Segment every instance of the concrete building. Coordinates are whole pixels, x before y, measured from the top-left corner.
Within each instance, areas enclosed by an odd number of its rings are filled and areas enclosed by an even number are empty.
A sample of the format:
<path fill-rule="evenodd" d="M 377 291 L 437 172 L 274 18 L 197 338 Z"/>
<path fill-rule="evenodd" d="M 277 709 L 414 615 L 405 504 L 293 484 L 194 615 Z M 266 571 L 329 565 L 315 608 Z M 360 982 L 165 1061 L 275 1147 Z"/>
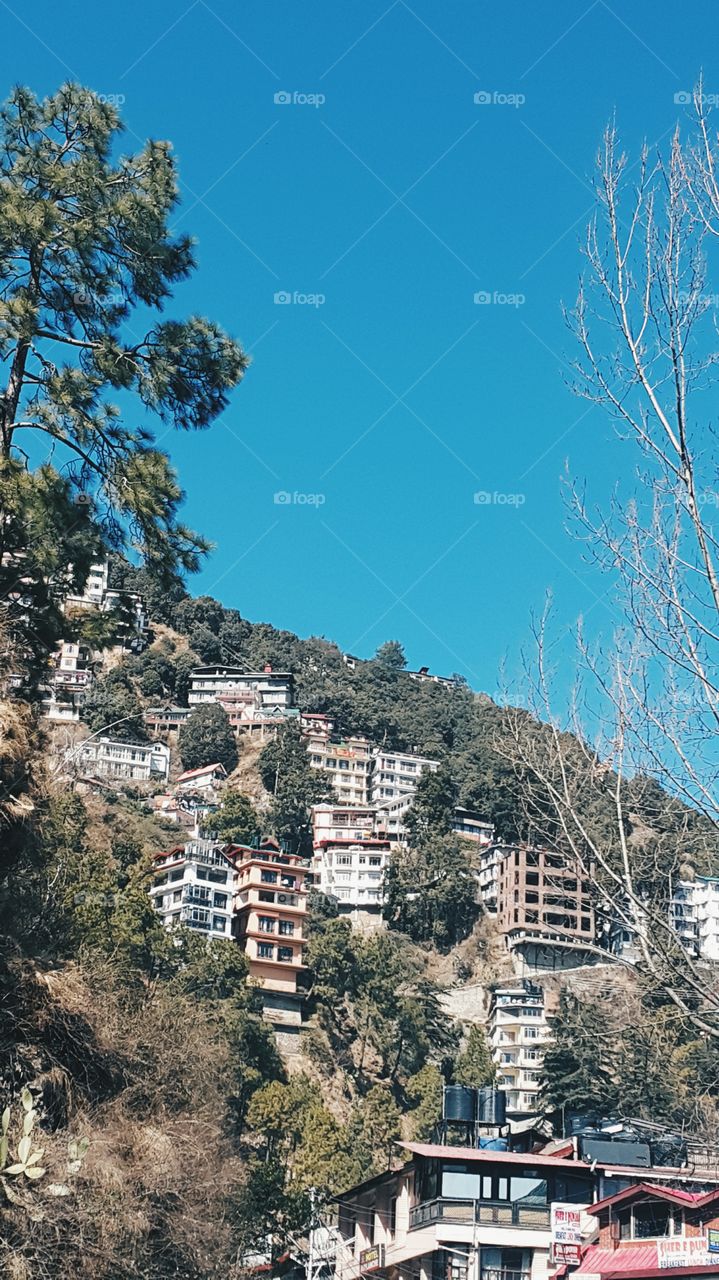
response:
<path fill-rule="evenodd" d="M 61 641 L 58 647 L 42 701 L 42 713 L 46 718 L 56 722 L 72 723 L 80 721 L 83 706 L 94 679 L 94 666 L 91 651 L 88 646 L 77 641 Z"/>
<path fill-rule="evenodd" d="M 715 1186 L 705 1190 L 690 1191 L 685 1188 L 663 1187 L 641 1182 L 623 1189 L 592 1205 L 588 1211 L 597 1223 L 598 1239 L 583 1250 L 580 1265 L 570 1273 L 582 1280 L 636 1280 L 657 1276 L 693 1277 L 719 1275 L 719 1191 Z"/>
<path fill-rule="evenodd" d="M 505 1094 L 508 1119 L 536 1114 L 540 1111 L 538 1099 L 544 1048 L 551 1036 L 546 1018 L 544 992 L 541 987 L 526 980 L 495 987 L 491 996 L 488 1029 L 488 1039 L 496 1071 L 496 1087 Z"/>
<path fill-rule="evenodd" d="M 496 863 L 497 889 L 497 921 L 508 947 L 521 950 L 539 964 L 561 964 L 584 945 L 594 943 L 596 935 L 593 889 L 591 881 L 575 861 L 551 850 L 516 845 L 503 847 L 499 850 Z"/>
<path fill-rule="evenodd" d="M 153 882 L 150 893 L 154 905 L 167 928 L 183 925 L 211 937 L 232 938 L 232 915 L 233 869 L 220 846 L 209 840 L 194 839 L 155 856 Z"/>
<path fill-rule="evenodd" d="M 325 838 L 315 842 L 313 864 L 315 884 L 320 891 L 337 899 L 340 913 L 355 915 L 360 922 L 362 912 L 378 915 L 381 910 L 384 894 L 384 879 L 390 859 L 390 842 L 363 836 L 358 840 L 351 838 Z"/>
<path fill-rule="evenodd" d="M 446 677 L 431 673 L 427 666 L 424 666 L 415 671 L 408 671 L 407 674 L 414 680 L 421 683 L 432 683 L 449 689 L 453 689 L 460 686 L 461 682 L 455 677 Z"/>
<path fill-rule="evenodd" d="M 266 1017 L 280 1029 L 298 1028 L 301 1021 L 302 991 L 298 989 L 298 978 L 305 972 L 304 949 L 306 944 L 307 888 L 309 869 L 306 862 L 296 855 L 281 853 L 274 843 L 265 842 L 260 849 L 243 846 L 225 846 L 226 854 L 234 869 L 234 893 L 235 935 L 249 959 L 250 976 L 261 984 Z"/>
<path fill-rule="evenodd" d="M 398 1143 L 409 1160 L 344 1192 L 338 1199 L 341 1245 L 336 1252 L 336 1280 L 353 1280 L 375 1272 L 408 1280 L 541 1280 L 568 1275 L 604 1280 L 621 1272 L 587 1247 L 612 1205 L 597 1203 L 618 1190 L 630 1200 L 637 1183 L 645 1188 L 644 1203 L 653 1198 L 655 1207 L 667 1200 L 680 1207 L 678 1236 L 689 1235 L 698 1205 L 695 1195 L 718 1196 L 716 1169 L 708 1179 L 686 1170 L 650 1166 L 640 1168 L 619 1163 L 622 1144 L 605 1144 L 619 1149 L 612 1163 L 605 1155 L 588 1162 L 577 1158 L 571 1142 L 528 1153 L 414 1142 Z M 670 1213 L 639 1212 L 631 1229 L 637 1242 L 646 1239 L 645 1232 L 664 1230 L 670 1238 L 675 1235 Z M 632 1269 L 628 1253 L 626 1278 L 692 1274 L 684 1270 L 664 1271 L 672 1254 L 685 1263 L 678 1251 L 658 1248 L 655 1240 L 654 1269 Z M 565 1272 L 566 1264 L 577 1265 L 586 1248 L 580 1271 Z M 668 1190 L 681 1177 L 682 1191 Z M 613 1243 L 624 1238 L 620 1229 L 614 1231 Z M 705 1269 L 695 1274 L 719 1274 L 719 1266 L 713 1271 Z M 634 1253 L 634 1268 L 642 1260 Z"/>
<path fill-rule="evenodd" d="M 454 833 L 482 848 L 489 847 L 494 841 L 494 824 L 486 820 L 478 811 L 459 806 L 455 810 L 455 816 L 452 829 Z"/>
<path fill-rule="evenodd" d="M 247 672 L 238 667 L 219 664 L 213 664 L 194 669 L 191 673 L 188 700 L 190 707 L 216 702 L 222 697 L 233 696 L 245 692 L 257 695 L 260 705 L 265 709 L 282 707 L 288 708 L 294 705 L 294 676 L 289 672 L 274 672 L 269 664 L 260 672 Z"/>
<path fill-rule="evenodd" d="M 376 833 L 376 809 L 370 805 L 344 805 L 329 802 L 316 805 L 312 809 L 313 825 L 313 840 L 315 844 L 330 840 L 345 841 L 350 840 L 359 841 L 372 840 Z"/>
<path fill-rule="evenodd" d="M 273 702 L 266 702 L 264 691 L 256 688 L 236 690 L 218 695 L 217 702 L 224 710 L 227 715 L 231 728 L 236 735 L 244 734 L 264 740 L 274 735 L 288 720 L 299 719 L 299 708 Z"/>
<path fill-rule="evenodd" d="M 709 961 L 719 961 L 719 877 L 697 876 L 693 879 L 680 881 L 675 887 L 671 904 L 671 918 L 680 940 L 687 952 L 694 957 Z"/>
<path fill-rule="evenodd" d="M 370 780 L 372 769 L 372 744 L 364 737 L 348 737 L 345 741 L 335 742 L 330 740 L 326 724 L 317 723 L 307 731 L 307 744 L 312 766 L 327 771 L 338 799 L 346 805 L 368 805 L 370 801 Z"/>
<path fill-rule="evenodd" d="M 170 750 L 167 745 L 157 742 L 142 744 L 115 741 L 105 736 L 86 742 L 66 756 L 67 761 L 72 760 L 81 769 L 95 776 L 117 780 L 148 782 L 154 780 L 163 781 L 168 778 L 170 765 Z"/>
<path fill-rule="evenodd" d="M 427 770 L 434 772 L 438 769 L 440 762 L 409 753 L 387 751 L 383 748 L 375 747 L 372 751 L 372 765 L 369 800 L 374 803 L 379 803 L 400 798 L 405 795 L 413 795 L 423 772 Z"/>

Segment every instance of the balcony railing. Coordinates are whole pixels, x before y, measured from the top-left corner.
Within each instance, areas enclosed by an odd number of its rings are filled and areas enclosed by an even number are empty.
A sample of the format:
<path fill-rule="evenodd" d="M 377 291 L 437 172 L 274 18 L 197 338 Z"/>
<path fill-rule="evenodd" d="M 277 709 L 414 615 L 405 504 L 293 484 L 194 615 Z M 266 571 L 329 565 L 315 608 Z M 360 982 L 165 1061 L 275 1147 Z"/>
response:
<path fill-rule="evenodd" d="M 495 1201 L 481 1201 L 439 1198 L 415 1206 L 410 1211 L 410 1229 L 417 1229 L 439 1221 L 455 1223 L 503 1226 L 524 1229 L 548 1229 L 550 1224 L 550 1206 L 524 1204 L 519 1202 Z"/>
<path fill-rule="evenodd" d="M 514 1270 L 502 1268 L 488 1268 L 482 1267 L 480 1271 L 480 1280 L 530 1280 L 531 1272 L 522 1270 Z"/>

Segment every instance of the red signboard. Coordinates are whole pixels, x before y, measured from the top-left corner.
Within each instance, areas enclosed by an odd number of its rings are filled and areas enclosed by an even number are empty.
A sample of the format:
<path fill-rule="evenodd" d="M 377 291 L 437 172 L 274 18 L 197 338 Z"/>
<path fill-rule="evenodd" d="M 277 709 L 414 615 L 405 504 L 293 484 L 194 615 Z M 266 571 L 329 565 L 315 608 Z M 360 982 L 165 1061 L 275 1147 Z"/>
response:
<path fill-rule="evenodd" d="M 551 1262 L 557 1264 L 578 1265 L 581 1260 L 581 1245 L 574 1243 L 566 1243 L 554 1241 L 551 1246 Z"/>

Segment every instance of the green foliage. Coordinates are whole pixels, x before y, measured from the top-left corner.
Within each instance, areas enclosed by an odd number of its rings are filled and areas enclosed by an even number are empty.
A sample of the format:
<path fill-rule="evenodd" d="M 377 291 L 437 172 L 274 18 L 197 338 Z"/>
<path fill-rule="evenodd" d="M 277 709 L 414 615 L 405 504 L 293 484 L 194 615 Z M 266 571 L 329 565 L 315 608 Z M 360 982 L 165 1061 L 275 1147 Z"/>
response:
<path fill-rule="evenodd" d="M 409 1115 L 412 1139 L 416 1141 L 429 1141 L 442 1117 L 444 1079 L 437 1065 L 428 1063 L 409 1079 L 406 1086 L 406 1095 L 411 1108 Z"/>
<path fill-rule="evenodd" d="M 607 1006 L 588 1001 L 581 1001 L 563 990 L 556 1016 L 548 1020 L 553 1037 L 545 1050 L 543 1066 L 543 1099 L 547 1110 L 561 1109 L 605 1113 L 610 1114 L 619 1101 L 615 1071 L 616 1065 L 617 1037 L 609 1021 Z"/>
<path fill-rule="evenodd" d="M 457 1084 L 478 1088 L 493 1084 L 495 1077 L 495 1070 L 484 1030 L 474 1023 L 470 1029 L 462 1052 L 455 1062 L 454 1079 Z"/>
<path fill-rule="evenodd" d="M 419 781 L 412 804 L 406 816 L 405 824 L 410 843 L 415 846 L 430 837 L 447 836 L 451 834 L 457 802 L 457 788 L 448 766 L 442 765 L 435 772 L 425 769 Z"/>
<path fill-rule="evenodd" d="M 385 895 L 383 913 L 391 929 L 407 935 L 415 942 L 431 942 L 438 950 L 447 951 L 471 933 L 478 916 L 476 881 L 462 843 L 457 837 L 428 835 L 415 847 L 397 849 L 393 852 L 385 880 Z"/>
<path fill-rule="evenodd" d="M 378 647 L 375 656 L 375 662 L 389 671 L 395 672 L 404 671 L 407 663 L 404 649 L 400 641 L 392 640 L 384 643 Z"/>
<path fill-rule="evenodd" d="M 236 788 L 224 792 L 221 804 L 216 812 L 208 819 L 207 830 L 216 833 L 220 841 L 246 845 L 257 845 L 260 835 L 260 818 L 248 796 Z"/>
<path fill-rule="evenodd" d="M 284 847 L 306 854 L 311 850 L 311 807 L 332 796 L 332 789 L 327 774 L 311 766 L 305 739 L 298 724 L 291 722 L 282 727 L 274 737 L 263 748 L 258 760 L 258 768 L 263 785 L 272 797 L 267 816 L 269 828 Z"/>
<path fill-rule="evenodd" d="M 20 574 L 37 624 L 44 595 L 50 595 L 41 630 L 23 624 L 20 607 L 13 618 L 15 652 L 24 660 L 30 686 L 64 628 L 55 604 L 70 575 L 81 586 L 98 548 L 120 548 L 131 540 L 148 564 L 170 579 L 196 567 L 207 544 L 177 519 L 182 493 L 167 455 L 156 447 L 146 426 L 124 423 L 120 405 L 134 402 L 134 422 L 143 411 L 183 430 L 205 428 L 226 408 L 229 391 L 239 382 L 248 362 L 242 350 L 213 323 L 196 315 L 185 321 L 158 318 L 176 283 L 185 279 L 194 267 L 191 238 L 170 230 L 178 201 L 176 168 L 169 143 L 148 142 L 138 154 L 113 158 L 121 123 L 114 108 L 95 94 L 73 83 L 40 102 L 27 88 L 16 88 L 0 113 L 0 485 L 3 509 L 14 514 L 4 528 L 0 559 L 6 572 Z M 56 457 L 31 475 L 17 465 L 28 433 L 44 436 Z"/>
<path fill-rule="evenodd" d="M 122 664 L 96 680 L 90 690 L 83 709 L 83 719 L 92 733 L 100 735 L 102 730 L 107 730 L 107 736 L 115 740 L 130 742 L 147 742 L 147 733 L 143 718 L 143 708 L 132 681 L 126 664 Z"/>
<path fill-rule="evenodd" d="M 238 760 L 237 742 L 231 728 L 226 712 L 218 703 L 212 703 L 199 706 L 193 711 L 181 727 L 178 736 L 178 748 L 184 769 L 189 770 L 220 762 L 229 773 L 235 768 Z"/>

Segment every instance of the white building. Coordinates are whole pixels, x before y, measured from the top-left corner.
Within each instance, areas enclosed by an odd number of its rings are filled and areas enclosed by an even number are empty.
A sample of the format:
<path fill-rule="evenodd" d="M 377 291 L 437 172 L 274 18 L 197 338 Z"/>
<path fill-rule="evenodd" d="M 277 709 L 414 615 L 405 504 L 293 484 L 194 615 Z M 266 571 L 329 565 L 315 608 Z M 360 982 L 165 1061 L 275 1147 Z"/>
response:
<path fill-rule="evenodd" d="M 364 838 L 360 840 L 346 839 L 324 839 L 315 843 L 313 865 L 316 886 L 320 891 L 337 899 L 340 912 L 363 912 L 378 913 L 382 906 L 384 891 L 384 879 L 390 858 L 389 841 Z"/>
<path fill-rule="evenodd" d="M 387 751 L 383 748 L 372 748 L 372 770 L 370 788 L 370 800 L 374 803 L 379 803 L 406 795 L 413 795 L 423 772 L 427 770 L 434 772 L 438 769 L 440 762 L 409 753 Z"/>
<path fill-rule="evenodd" d="M 370 741 L 362 737 L 348 737 L 345 741 L 334 742 L 329 739 L 329 728 L 322 717 L 312 727 L 306 730 L 307 742 L 311 765 L 328 773 L 337 798 L 346 805 L 368 805 L 370 801 L 370 778 L 372 767 L 372 747 Z"/>
<path fill-rule="evenodd" d="M 93 663 L 90 649 L 77 641 L 61 641 L 56 652 L 53 668 L 44 693 L 42 704 L 43 715 L 52 721 L 69 723 L 80 721 L 83 705 L 94 678 Z"/>
<path fill-rule="evenodd" d="M 258 695 L 259 705 L 265 708 L 288 708 L 294 705 L 294 676 L 290 673 L 273 671 L 269 665 L 260 672 L 246 672 L 239 667 L 216 664 L 196 668 L 191 672 L 188 702 L 191 707 L 216 702 L 221 698 L 245 692 Z"/>
<path fill-rule="evenodd" d="M 212 937 L 230 938 L 232 934 L 233 869 L 218 846 L 207 840 L 194 839 L 154 858 L 154 878 L 150 893 L 155 908 L 159 913 L 166 928 L 170 929 L 181 924 Z"/>
<path fill-rule="evenodd" d="M 186 771 L 177 778 L 176 789 L 180 794 L 197 793 L 214 793 L 227 778 L 227 772 L 221 763 L 215 763 L 195 769 Z"/>
<path fill-rule="evenodd" d="M 170 764 L 170 748 L 161 742 L 142 744 L 114 741 L 106 737 L 100 737 L 86 742 L 65 757 L 78 763 L 79 767 L 96 776 L 111 779 L 147 782 L 155 779 L 162 781 L 168 779 Z"/>
<path fill-rule="evenodd" d="M 709 961 L 719 961 L 719 877 L 696 876 L 693 880 L 680 881 L 675 888 L 671 906 L 672 921 L 682 944 L 690 955 Z"/>
<path fill-rule="evenodd" d="M 550 1035 L 545 1013 L 545 1000 L 542 988 L 525 980 L 498 987 L 493 991 L 490 1006 L 488 1037 L 496 1072 L 496 1087 L 505 1093 L 508 1117 L 535 1114 L 540 1110 L 538 1099 L 544 1048 Z"/>
<path fill-rule="evenodd" d="M 347 840 L 362 841 L 374 839 L 376 833 L 375 829 L 376 811 L 373 806 L 359 805 L 348 806 L 332 803 L 324 803 L 313 806 L 313 839 L 315 844 L 330 840 Z"/>
<path fill-rule="evenodd" d="M 452 830 L 463 839 L 468 840 L 477 845 L 487 848 L 491 845 L 494 839 L 494 827 L 493 823 L 486 821 L 478 812 L 459 806 L 455 810 L 455 815 Z"/>

